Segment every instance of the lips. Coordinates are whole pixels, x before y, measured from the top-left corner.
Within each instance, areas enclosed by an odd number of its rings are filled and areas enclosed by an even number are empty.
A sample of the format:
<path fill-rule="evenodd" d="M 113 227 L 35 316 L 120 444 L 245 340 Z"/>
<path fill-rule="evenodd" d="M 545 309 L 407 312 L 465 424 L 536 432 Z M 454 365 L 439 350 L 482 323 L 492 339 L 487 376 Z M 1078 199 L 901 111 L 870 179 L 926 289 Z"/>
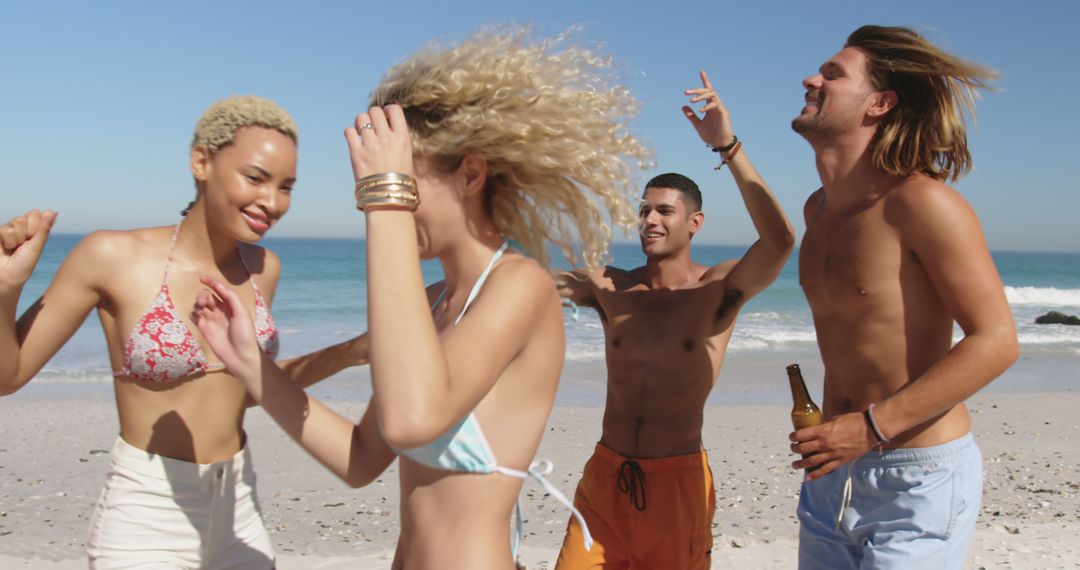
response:
<path fill-rule="evenodd" d="M 653 242 L 658 240 L 662 238 L 664 234 L 657 232 L 641 232 L 640 235 L 643 240 L 647 242 Z"/>
<path fill-rule="evenodd" d="M 271 220 L 267 216 L 242 210 L 241 213 L 245 221 L 254 232 L 260 235 L 264 234 L 269 229 L 272 224 Z"/>

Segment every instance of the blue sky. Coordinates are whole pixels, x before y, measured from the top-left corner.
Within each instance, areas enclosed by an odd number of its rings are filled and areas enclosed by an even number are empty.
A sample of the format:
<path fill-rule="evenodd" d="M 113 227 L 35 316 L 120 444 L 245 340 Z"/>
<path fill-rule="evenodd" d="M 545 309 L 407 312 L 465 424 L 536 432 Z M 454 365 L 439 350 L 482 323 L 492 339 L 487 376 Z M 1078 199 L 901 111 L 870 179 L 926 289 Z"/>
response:
<path fill-rule="evenodd" d="M 697 180 L 705 193 L 703 243 L 746 244 L 756 238 L 728 172 L 713 173 L 715 156 L 703 147 L 679 110 L 685 88 L 696 86 L 698 69 L 707 70 L 732 113 L 736 132 L 802 235 L 801 205 L 818 183 L 809 146 L 788 126 L 803 104 L 800 80 L 841 47 L 846 35 L 863 23 L 912 26 L 949 51 L 996 68 L 1003 75 L 997 92 L 984 94 L 969 138 L 977 169 L 956 185 L 978 212 L 992 249 L 1080 251 L 1080 189 L 1075 173 L 1080 153 L 1074 110 L 1080 87 L 1076 34 L 1080 3 L 983 1 L 703 2 L 554 1 L 525 3 L 461 1 L 455 2 L 222 2 L 9 2 L 0 21 L 0 167 L 0 217 L 6 219 L 33 207 L 60 209 L 59 232 L 172 224 L 194 193 L 186 160 L 194 122 L 212 101 L 233 94 L 256 94 L 275 99 L 292 113 L 301 128 L 299 180 L 290 212 L 274 231 L 275 236 L 362 236 L 362 219 L 353 208 L 352 182 L 342 133 L 386 68 L 431 40 L 453 41 L 484 25 L 509 22 L 530 25 L 537 36 L 548 36 L 580 24 L 579 41 L 601 45 L 616 61 L 643 107 L 632 131 L 655 148 L 658 171 L 679 171 Z"/>

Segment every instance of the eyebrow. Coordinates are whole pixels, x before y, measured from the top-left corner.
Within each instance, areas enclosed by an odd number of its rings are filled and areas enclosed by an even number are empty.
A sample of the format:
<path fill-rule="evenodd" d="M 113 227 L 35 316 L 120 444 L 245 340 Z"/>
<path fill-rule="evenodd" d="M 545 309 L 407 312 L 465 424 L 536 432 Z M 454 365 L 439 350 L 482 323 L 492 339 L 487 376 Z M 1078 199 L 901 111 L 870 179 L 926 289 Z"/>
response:
<path fill-rule="evenodd" d="M 259 174 L 264 177 L 271 177 L 270 172 L 259 166 L 254 164 L 249 164 L 248 167 L 258 171 Z"/>
<path fill-rule="evenodd" d="M 829 60 L 820 66 L 819 72 L 824 73 L 827 69 L 834 68 L 843 71 L 843 68 L 839 64 L 832 60 Z"/>
<path fill-rule="evenodd" d="M 256 170 L 261 176 L 267 178 L 271 178 L 272 174 L 268 171 L 261 167 L 255 164 L 246 165 L 251 168 Z M 295 183 L 296 178 L 286 178 L 285 181 L 288 182 Z"/>

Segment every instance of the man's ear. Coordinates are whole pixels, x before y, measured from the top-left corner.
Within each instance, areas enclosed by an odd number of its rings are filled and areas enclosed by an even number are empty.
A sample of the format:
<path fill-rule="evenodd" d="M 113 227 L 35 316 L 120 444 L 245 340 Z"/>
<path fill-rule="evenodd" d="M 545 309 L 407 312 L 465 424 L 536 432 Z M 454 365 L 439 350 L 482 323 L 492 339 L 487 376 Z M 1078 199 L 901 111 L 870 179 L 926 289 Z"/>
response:
<path fill-rule="evenodd" d="M 460 174 L 464 177 L 465 190 L 465 194 L 469 196 L 482 192 L 486 186 L 487 170 L 487 164 L 485 160 L 474 155 L 466 155 L 462 160 L 459 170 Z"/>
<path fill-rule="evenodd" d="M 899 98 L 896 92 L 891 90 L 888 90 L 875 93 L 873 103 L 867 111 L 868 116 L 875 119 L 883 117 L 890 111 L 895 108 L 898 103 Z"/>
<path fill-rule="evenodd" d="M 700 210 L 695 212 L 690 215 L 689 224 L 690 233 L 692 237 L 700 230 L 703 224 L 704 220 L 704 213 Z"/>
<path fill-rule="evenodd" d="M 195 145 L 191 150 L 190 166 L 192 174 L 197 183 L 203 183 L 208 179 L 211 166 L 211 155 L 208 149 L 202 145 Z"/>

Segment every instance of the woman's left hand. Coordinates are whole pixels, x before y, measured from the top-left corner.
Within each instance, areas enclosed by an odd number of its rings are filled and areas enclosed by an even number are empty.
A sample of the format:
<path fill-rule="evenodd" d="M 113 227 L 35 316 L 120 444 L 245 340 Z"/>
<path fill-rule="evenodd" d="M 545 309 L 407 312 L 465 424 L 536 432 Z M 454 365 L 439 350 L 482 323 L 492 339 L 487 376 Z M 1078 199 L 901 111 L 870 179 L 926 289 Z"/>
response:
<path fill-rule="evenodd" d="M 368 112 L 357 115 L 354 125 L 346 129 L 345 134 L 349 148 L 351 162 L 355 180 L 375 174 L 392 172 L 413 175 L 414 170 L 410 135 L 403 111 L 399 105 L 392 104 L 385 107 L 371 107 Z"/>

